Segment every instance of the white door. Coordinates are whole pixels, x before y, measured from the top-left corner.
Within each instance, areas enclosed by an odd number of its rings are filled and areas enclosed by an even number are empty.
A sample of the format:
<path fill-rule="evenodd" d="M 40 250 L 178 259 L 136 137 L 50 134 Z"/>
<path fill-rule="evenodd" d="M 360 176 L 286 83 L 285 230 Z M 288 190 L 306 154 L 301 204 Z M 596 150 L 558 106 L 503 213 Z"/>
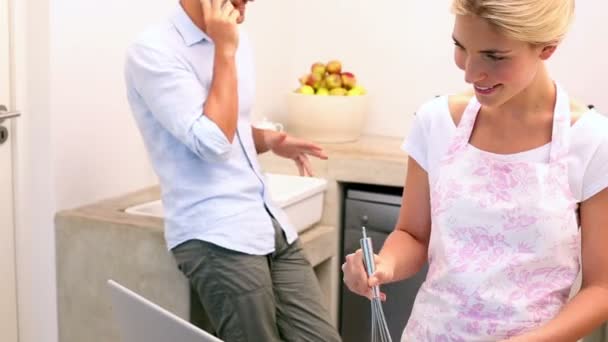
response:
<path fill-rule="evenodd" d="M 0 278 L 0 341 L 18 342 L 16 282 L 15 239 L 14 211 L 13 206 L 14 193 L 13 178 L 14 174 L 13 170 L 14 146 L 14 136 L 17 113 L 11 111 L 11 54 L 10 50 L 11 46 L 9 36 L 10 26 L 10 0 L 0 0 Z"/>

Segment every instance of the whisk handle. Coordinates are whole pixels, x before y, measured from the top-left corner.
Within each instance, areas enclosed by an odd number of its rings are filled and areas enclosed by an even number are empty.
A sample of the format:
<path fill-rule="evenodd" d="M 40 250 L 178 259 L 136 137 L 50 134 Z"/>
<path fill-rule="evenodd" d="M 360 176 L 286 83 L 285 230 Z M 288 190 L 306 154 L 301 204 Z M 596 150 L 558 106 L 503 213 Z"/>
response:
<path fill-rule="evenodd" d="M 368 276 L 370 276 L 375 272 L 375 268 L 373 248 L 372 242 L 371 238 L 367 237 L 366 230 L 365 232 L 365 227 L 362 227 L 363 237 L 360 241 L 361 248 L 363 253 L 363 257 L 364 263 Z M 380 296 L 380 291 L 378 286 L 373 286 L 372 291 L 373 297 L 376 298 Z"/>

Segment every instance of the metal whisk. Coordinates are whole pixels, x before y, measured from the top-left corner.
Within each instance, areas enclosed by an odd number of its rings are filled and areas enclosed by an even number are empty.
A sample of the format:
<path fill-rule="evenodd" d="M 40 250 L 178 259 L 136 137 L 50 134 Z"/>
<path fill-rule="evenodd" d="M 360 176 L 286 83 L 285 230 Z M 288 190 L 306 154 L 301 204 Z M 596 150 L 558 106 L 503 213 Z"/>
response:
<path fill-rule="evenodd" d="M 372 330 L 371 335 L 371 342 L 392 342 L 390 334 L 383 310 L 380 295 L 380 291 L 379 286 L 374 286 L 372 289 L 371 310 L 372 314 L 371 321 L 371 326 Z M 361 247 L 366 270 L 370 277 L 375 272 L 374 255 L 373 247 L 371 238 L 368 237 L 366 233 L 366 225 L 368 220 L 367 216 L 362 216 L 362 234 L 363 236 L 360 240 Z"/>

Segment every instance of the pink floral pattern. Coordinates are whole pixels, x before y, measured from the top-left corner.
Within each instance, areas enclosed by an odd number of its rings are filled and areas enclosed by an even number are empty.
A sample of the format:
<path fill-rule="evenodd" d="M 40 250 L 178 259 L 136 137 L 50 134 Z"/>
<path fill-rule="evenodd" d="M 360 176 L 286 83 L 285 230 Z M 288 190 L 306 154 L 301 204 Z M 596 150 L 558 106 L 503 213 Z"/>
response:
<path fill-rule="evenodd" d="M 437 188 L 432 191 L 430 202 L 431 202 L 431 215 L 437 215 L 448 209 L 451 201 L 457 199 L 462 190 L 461 185 L 457 182 L 453 181 L 440 188 Z"/>
<path fill-rule="evenodd" d="M 552 319 L 566 302 L 571 287 L 579 271 L 580 235 L 574 212 L 577 206 L 569 188 L 567 164 L 561 158 L 567 154 L 569 121 L 569 99 L 559 86 L 549 164 L 516 162 L 471 147 L 468 143 L 480 106 L 474 97 L 466 110 L 450 147 L 442 161 L 438 176 L 431 185 L 431 204 L 432 226 L 429 248 L 429 273 L 418 294 L 410 320 L 403 334 L 402 341 L 494 341 L 519 335 Z"/>
<path fill-rule="evenodd" d="M 506 210 L 502 218 L 503 222 L 504 222 L 503 227 L 505 231 L 524 230 L 531 226 L 535 225 L 539 220 L 537 216 L 529 214 L 525 209 L 521 208 L 515 208 L 513 209 Z"/>
<path fill-rule="evenodd" d="M 520 192 L 529 192 L 528 185 L 532 185 L 534 181 L 534 170 L 528 163 L 507 163 L 494 160 L 490 157 L 482 154 L 478 159 L 479 164 L 472 171 L 479 181 L 478 183 L 473 183 L 470 191 L 478 195 L 479 203 L 483 208 L 490 206 L 498 202 L 513 203 L 513 196 L 518 196 Z"/>

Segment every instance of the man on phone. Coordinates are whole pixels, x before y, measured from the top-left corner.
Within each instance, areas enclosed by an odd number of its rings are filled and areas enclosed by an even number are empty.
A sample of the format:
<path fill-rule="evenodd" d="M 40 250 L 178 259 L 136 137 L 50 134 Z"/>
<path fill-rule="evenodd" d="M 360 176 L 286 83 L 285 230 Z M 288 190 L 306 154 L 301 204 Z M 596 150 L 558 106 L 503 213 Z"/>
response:
<path fill-rule="evenodd" d="M 270 151 L 280 156 L 294 160 L 302 175 L 312 175 L 308 157 L 327 158 L 320 146 L 273 131 L 257 129 L 251 126 L 250 117 L 254 93 L 253 63 L 250 42 L 237 26 L 244 20 L 247 0 L 181 0 L 174 14 L 166 21 L 145 31 L 128 49 L 125 72 L 128 99 L 162 189 L 162 198 L 165 215 L 165 239 L 178 264 L 199 297 L 219 337 L 227 341 L 339 341 L 340 337 L 329 321 L 328 311 L 321 303 L 321 292 L 312 267 L 304 255 L 296 233 L 283 212 L 268 200 L 268 192 L 257 161 L 257 154 Z"/>

